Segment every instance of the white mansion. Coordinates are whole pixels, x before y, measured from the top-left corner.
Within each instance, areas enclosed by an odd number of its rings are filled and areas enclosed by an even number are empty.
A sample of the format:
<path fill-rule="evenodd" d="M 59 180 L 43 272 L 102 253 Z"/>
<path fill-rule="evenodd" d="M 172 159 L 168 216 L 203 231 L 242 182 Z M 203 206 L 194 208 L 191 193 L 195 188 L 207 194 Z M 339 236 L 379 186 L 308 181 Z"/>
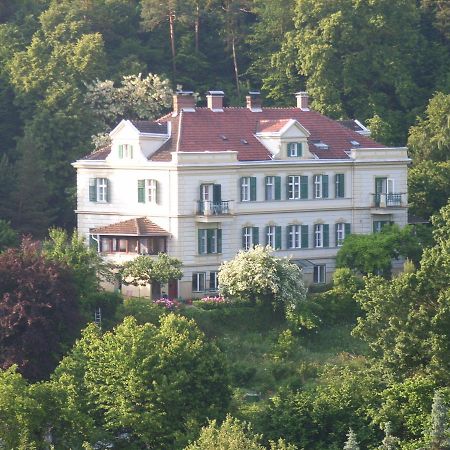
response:
<path fill-rule="evenodd" d="M 348 233 L 367 233 L 380 230 L 385 223 L 393 222 L 403 226 L 407 223 L 407 168 L 409 161 L 406 148 L 386 147 L 370 139 L 368 130 L 357 121 L 337 122 L 309 109 L 307 93 L 297 93 L 297 107 L 263 109 L 258 92 L 251 92 L 247 99 L 247 107 L 223 107 L 223 91 L 210 91 L 207 97 L 208 107 L 197 107 L 192 92 L 178 92 L 174 97 L 173 112 L 155 121 L 122 121 L 111 133 L 112 145 L 73 163 L 77 171 L 77 211 L 79 232 L 96 245 L 104 257 L 119 263 L 140 254 L 156 254 L 163 251 L 182 260 L 184 275 L 179 282 L 171 282 L 167 288 L 169 296 L 191 297 L 217 290 L 217 271 L 222 261 L 231 259 L 239 249 L 247 249 L 256 244 L 271 245 L 278 256 L 288 256 L 301 267 L 309 283 L 327 282 L 335 267 L 335 255 Z"/>

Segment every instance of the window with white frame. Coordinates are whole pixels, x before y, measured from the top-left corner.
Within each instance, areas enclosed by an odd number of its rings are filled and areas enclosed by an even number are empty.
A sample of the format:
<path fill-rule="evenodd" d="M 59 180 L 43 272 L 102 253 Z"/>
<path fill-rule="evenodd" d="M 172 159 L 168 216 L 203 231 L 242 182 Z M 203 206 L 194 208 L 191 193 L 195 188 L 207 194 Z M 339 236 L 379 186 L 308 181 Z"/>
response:
<path fill-rule="evenodd" d="M 243 227 L 242 231 L 243 243 L 243 247 L 246 251 L 247 250 L 251 249 L 253 246 L 253 227 Z"/>
<path fill-rule="evenodd" d="M 153 179 L 148 179 L 147 182 L 147 201 L 150 203 L 156 203 L 157 201 L 157 180 Z"/>
<path fill-rule="evenodd" d="M 288 228 L 288 247 L 291 248 L 301 248 L 301 225 L 290 225 Z"/>
<path fill-rule="evenodd" d="M 108 180 L 105 178 L 97 178 L 97 186 L 96 184 L 97 192 L 97 202 L 107 202 L 108 194 Z"/>
<path fill-rule="evenodd" d="M 336 246 L 342 246 L 343 242 L 345 238 L 345 223 L 337 223 L 336 226 Z"/>
<path fill-rule="evenodd" d="M 313 272 L 313 282 L 316 284 L 321 284 L 326 283 L 326 265 L 324 264 L 317 264 L 319 265 L 314 265 Z"/>
<path fill-rule="evenodd" d="M 242 177 L 241 180 L 241 201 L 250 201 L 250 177 Z"/>
<path fill-rule="evenodd" d="M 213 184 L 201 184 L 200 187 L 200 196 L 201 196 L 200 200 L 205 201 L 209 201 L 213 200 Z"/>
<path fill-rule="evenodd" d="M 288 157 L 301 157 L 303 152 L 302 153 L 303 148 L 302 143 L 298 142 L 292 142 L 287 144 L 287 153 Z"/>
<path fill-rule="evenodd" d="M 291 199 L 300 199 L 300 189 L 301 177 L 299 176 L 288 176 L 288 198 Z"/>
<path fill-rule="evenodd" d="M 266 244 L 274 249 L 276 248 L 276 244 L 275 240 L 276 234 L 276 226 L 267 226 L 266 229 Z"/>
<path fill-rule="evenodd" d="M 212 271 L 210 272 L 209 283 L 209 290 L 212 291 L 218 291 L 218 272 L 216 271 Z"/>
<path fill-rule="evenodd" d="M 196 272 L 192 274 L 192 291 L 195 292 L 203 292 L 205 291 L 206 283 L 206 272 Z"/>
<path fill-rule="evenodd" d="M 158 181 L 154 179 L 149 179 L 145 180 L 138 180 L 138 203 L 158 203 L 157 197 L 158 193 Z"/>
<path fill-rule="evenodd" d="M 314 226 L 314 241 L 315 245 L 313 245 L 317 248 L 319 248 L 323 247 L 323 234 L 324 228 L 323 224 L 317 224 L 315 225 Z"/>
<path fill-rule="evenodd" d="M 120 145 L 119 146 L 119 158 L 122 159 L 133 159 L 133 146 L 129 144 L 122 144 Z"/>
<path fill-rule="evenodd" d="M 266 200 L 275 200 L 275 176 L 267 176 L 265 179 L 266 196 Z"/>
<path fill-rule="evenodd" d="M 314 189 L 314 198 L 322 198 L 322 175 L 314 175 L 313 179 Z"/>
<path fill-rule="evenodd" d="M 198 229 L 198 252 L 200 255 L 205 254 L 213 254 L 222 252 L 222 229 Z"/>

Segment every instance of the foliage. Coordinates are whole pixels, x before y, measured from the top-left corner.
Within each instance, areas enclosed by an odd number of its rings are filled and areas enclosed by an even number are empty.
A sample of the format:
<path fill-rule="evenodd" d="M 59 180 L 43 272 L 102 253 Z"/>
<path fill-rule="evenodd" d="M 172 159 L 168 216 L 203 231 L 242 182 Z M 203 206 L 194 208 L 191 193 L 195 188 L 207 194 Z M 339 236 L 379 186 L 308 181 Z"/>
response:
<path fill-rule="evenodd" d="M 12 229 L 9 222 L 0 219 L 0 252 L 10 247 L 15 247 L 18 243 L 18 237 L 17 232 Z"/>
<path fill-rule="evenodd" d="M 419 267 L 414 273 L 406 273 L 389 281 L 376 277 L 367 277 L 365 288 L 356 294 L 356 298 L 366 315 L 359 318 L 354 333 L 366 340 L 371 348 L 381 359 L 386 367 L 398 374 L 407 374 L 422 368 L 426 368 L 434 373 L 447 379 L 450 344 L 446 330 L 450 321 L 449 291 L 450 281 L 450 204 L 441 210 L 441 214 L 432 220 L 435 225 L 434 238 L 437 245 L 424 251 Z"/>
<path fill-rule="evenodd" d="M 347 440 L 344 446 L 344 450 L 359 450 L 360 448 L 358 443 L 356 434 L 355 433 L 351 427 L 347 435 Z"/>
<path fill-rule="evenodd" d="M 448 161 L 450 152 L 450 125 L 449 121 L 450 109 L 450 94 L 445 94 L 442 92 L 437 92 L 430 100 L 426 109 L 425 117 L 420 119 L 416 125 L 410 128 L 408 141 L 408 145 L 410 149 L 415 162 L 431 161 L 438 162 L 443 162 Z"/>
<path fill-rule="evenodd" d="M 154 282 L 165 283 L 172 279 L 180 279 L 182 276 L 182 263 L 178 258 L 172 257 L 164 253 L 160 253 L 156 259 L 148 255 L 141 255 L 131 261 L 124 264 L 121 271 L 122 278 L 124 283 L 136 286 L 145 286 Z"/>
<path fill-rule="evenodd" d="M 210 421 L 207 427 L 202 428 L 199 438 L 193 443 L 184 448 L 186 450 L 209 450 L 213 449 L 230 450 L 263 450 L 267 448 L 261 444 L 261 436 L 253 433 L 251 425 L 227 415 L 223 423 L 219 426 L 215 420 Z M 281 438 L 276 442 L 270 441 L 270 450 L 296 450 L 297 446 L 287 444 Z"/>
<path fill-rule="evenodd" d="M 130 316 L 134 317 L 138 324 L 153 323 L 151 324 L 157 325 L 162 315 L 166 314 L 166 311 L 156 305 L 152 301 L 147 298 L 125 298 L 122 305 L 119 305 L 116 312 L 116 323 L 122 322 L 125 317 Z"/>
<path fill-rule="evenodd" d="M 408 191 L 409 211 L 418 216 L 427 219 L 434 214 L 437 214 L 441 208 L 445 205 L 450 197 L 450 161 L 440 162 L 436 162 L 429 160 L 425 160 L 414 165 L 408 172 Z"/>
<path fill-rule="evenodd" d="M 273 256 L 270 247 L 257 246 L 249 251 L 241 251 L 230 261 L 222 263 L 219 270 L 219 287 L 222 294 L 226 297 L 241 301 L 261 302 L 272 305 L 274 309 L 284 310 L 286 317 L 295 322 L 301 323 L 302 305 L 306 297 L 306 289 L 302 277 L 300 269 L 286 258 L 278 258 Z"/>
<path fill-rule="evenodd" d="M 391 269 L 392 259 L 401 257 L 408 258 L 415 262 L 420 259 L 421 251 L 421 245 L 412 227 L 407 226 L 402 229 L 395 225 L 383 227 L 381 232 L 368 235 L 361 235 L 353 234 L 346 238 L 337 255 L 336 261 L 337 267 L 346 267 L 365 275 L 370 274 L 381 274 L 386 277 L 391 276 Z"/>
<path fill-rule="evenodd" d="M 73 279 L 68 268 L 60 263 L 46 260 L 41 254 L 37 243 L 24 239 L 19 249 L 10 249 L 0 254 L 0 345 L 1 367 L 5 368 L 17 363 L 20 372 L 30 379 L 40 379 L 48 376 L 55 366 L 66 345 L 70 343 L 79 330 L 79 319 L 78 306 Z"/>
<path fill-rule="evenodd" d="M 92 300 L 100 289 L 100 282 L 103 280 L 111 280 L 112 276 L 110 269 L 93 247 L 88 247 L 83 238 L 74 231 L 70 237 L 64 229 L 53 228 L 48 231 L 49 238 L 43 242 L 43 255 L 50 260 L 58 262 L 67 265 L 72 272 L 82 307 L 85 313 L 91 316 L 96 305 L 92 305 Z"/>
<path fill-rule="evenodd" d="M 213 343 L 208 342 L 192 321 L 171 314 L 162 318 L 159 329 L 150 324 L 138 325 L 134 319 L 127 318 L 112 331 L 101 336 L 94 325 L 88 327 L 70 355 L 64 359 L 57 371 L 58 379 L 64 376 L 73 379 L 73 389 L 78 390 L 80 407 L 87 403 L 94 409 L 88 414 L 96 418 L 101 427 L 115 434 L 123 430 L 128 430 L 131 441 L 155 448 L 173 448 L 176 442 L 186 439 L 186 430 L 193 432 L 209 417 L 220 417 L 226 408 L 229 397 L 228 382 L 222 355 Z"/>
<path fill-rule="evenodd" d="M 431 414 L 431 418 L 430 443 L 431 450 L 445 450 L 450 448 L 449 412 L 449 409 L 445 403 L 444 397 L 441 392 L 435 390 L 433 401 Z"/>
<path fill-rule="evenodd" d="M 392 433 L 392 429 L 391 422 L 387 421 L 384 425 L 384 429 L 385 435 L 384 437 L 381 446 L 376 450 L 396 450 L 398 449 L 399 439 L 393 436 Z"/>

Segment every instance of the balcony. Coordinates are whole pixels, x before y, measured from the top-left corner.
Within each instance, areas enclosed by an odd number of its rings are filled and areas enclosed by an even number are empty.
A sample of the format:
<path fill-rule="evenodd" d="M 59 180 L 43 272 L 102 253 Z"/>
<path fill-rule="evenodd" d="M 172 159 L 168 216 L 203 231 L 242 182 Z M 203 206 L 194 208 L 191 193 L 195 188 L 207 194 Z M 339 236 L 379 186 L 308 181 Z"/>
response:
<path fill-rule="evenodd" d="M 378 193 L 376 194 L 372 194 L 373 199 L 372 202 L 372 208 L 391 208 L 406 207 L 405 194 L 403 193 Z"/>
<path fill-rule="evenodd" d="M 216 222 L 225 220 L 232 219 L 232 212 L 231 205 L 232 201 L 221 201 L 217 202 L 211 201 L 205 201 L 201 200 L 197 202 L 196 220 L 199 222 Z"/>

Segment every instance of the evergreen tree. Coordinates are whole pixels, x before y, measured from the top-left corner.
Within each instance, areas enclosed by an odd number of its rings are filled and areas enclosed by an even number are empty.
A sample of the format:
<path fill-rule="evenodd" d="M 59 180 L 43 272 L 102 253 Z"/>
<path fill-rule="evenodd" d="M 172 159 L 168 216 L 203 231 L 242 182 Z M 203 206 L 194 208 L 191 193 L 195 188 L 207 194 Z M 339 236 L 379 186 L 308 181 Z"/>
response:
<path fill-rule="evenodd" d="M 437 390 L 434 395 L 432 407 L 431 418 L 432 423 L 430 433 L 430 450 L 446 450 L 450 449 L 449 420 L 449 409 L 445 403 L 444 398 L 441 391 Z"/>
<path fill-rule="evenodd" d="M 347 435 L 347 440 L 343 448 L 345 450 L 359 450 L 360 448 L 358 443 L 356 434 L 355 433 L 351 427 Z"/>
<path fill-rule="evenodd" d="M 382 450 L 397 450 L 398 448 L 398 439 L 392 435 L 392 427 L 391 422 L 387 422 L 384 427 L 385 436 L 382 442 L 382 445 L 377 449 Z"/>

